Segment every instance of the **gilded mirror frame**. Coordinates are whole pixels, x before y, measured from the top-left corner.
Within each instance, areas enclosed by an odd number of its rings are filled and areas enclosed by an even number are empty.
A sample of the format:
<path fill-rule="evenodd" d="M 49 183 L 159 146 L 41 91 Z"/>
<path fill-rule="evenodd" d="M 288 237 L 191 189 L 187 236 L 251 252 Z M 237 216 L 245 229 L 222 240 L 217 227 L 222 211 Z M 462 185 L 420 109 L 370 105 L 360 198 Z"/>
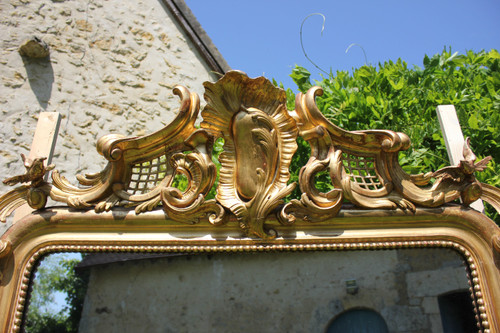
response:
<path fill-rule="evenodd" d="M 44 175 L 55 167 L 45 165 L 43 156 L 30 162 L 23 158 L 27 173 L 3 181 L 11 185 L 22 184 L 0 197 L 0 221 L 26 202 L 37 211 L 13 224 L 0 239 L 0 308 L 4 314 L 0 319 L 4 332 L 18 332 L 21 327 L 33 271 L 39 259 L 48 254 L 58 252 L 217 252 L 374 250 L 416 248 L 446 248 L 458 251 L 466 263 L 479 332 L 500 332 L 500 228 L 486 216 L 467 206 L 479 197 L 500 210 L 500 190 L 475 180 L 474 172 L 483 170 L 489 158 L 477 162 L 467 142 L 464 148 L 464 160 L 458 165 L 419 175 L 407 175 L 398 164 L 398 152 L 409 148 L 410 140 L 404 133 L 382 130 L 348 132 L 329 122 L 316 107 L 315 98 L 321 94 L 320 87 L 313 87 L 305 94 L 298 94 L 293 112 L 287 110 L 285 93 L 264 78 L 249 79 L 243 72 L 230 71 L 215 83 L 205 83 L 205 105 L 199 129 L 195 124 L 199 111 L 199 97 L 180 85 L 173 90 L 181 99 L 178 117 L 165 128 L 146 136 L 129 138 L 113 134 L 98 139 L 97 150 L 109 163 L 100 173 L 77 176 L 80 186 L 71 185 L 57 170 L 52 171 L 52 182 L 44 181 Z M 299 135 L 312 147 L 309 161 L 301 168 L 298 184 L 290 183 L 289 165 L 297 148 L 296 140 Z M 332 182 L 332 190 L 324 194 L 315 187 L 315 176 L 321 172 L 327 172 Z M 219 157 L 220 167 L 216 167 L 211 158 L 214 141 L 219 138 L 224 140 L 223 151 Z M 298 185 L 302 193 L 301 198 L 285 203 L 283 199 Z M 174 186 L 175 177 L 182 174 L 188 181 L 184 190 Z M 217 179 L 217 191 L 214 199 L 205 198 Z M 45 207 L 48 197 L 66 207 Z"/>

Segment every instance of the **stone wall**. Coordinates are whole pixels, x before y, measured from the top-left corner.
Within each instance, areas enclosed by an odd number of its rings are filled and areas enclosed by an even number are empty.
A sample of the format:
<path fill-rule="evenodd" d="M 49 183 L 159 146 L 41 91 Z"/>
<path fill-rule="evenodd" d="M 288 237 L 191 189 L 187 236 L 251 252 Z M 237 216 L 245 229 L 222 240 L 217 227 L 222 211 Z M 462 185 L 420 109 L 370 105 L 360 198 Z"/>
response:
<path fill-rule="evenodd" d="M 61 113 L 62 119 L 53 162 L 71 182 L 76 182 L 74 174 L 100 171 L 105 164 L 104 159 L 95 151 L 95 143 L 100 136 L 110 133 L 118 133 L 130 136 L 142 135 L 157 130 L 172 120 L 176 113 L 178 98 L 172 94 L 172 88 L 179 83 L 200 94 L 203 90 L 202 82 L 216 79 L 172 16 L 159 0 L 8 0 L 0 2 L 0 100 L 0 174 L 2 179 L 25 172 L 20 157 L 20 153 L 28 154 L 35 128 L 38 114 L 43 111 L 56 111 Z M 19 46 L 32 37 L 36 37 L 48 44 L 50 56 L 40 59 L 23 57 L 18 53 Z M 9 188 L 0 183 L 0 193 L 5 193 Z"/>
<path fill-rule="evenodd" d="M 138 332 L 147 327 L 150 332 L 323 332 L 332 318 L 349 309 L 368 308 L 380 313 L 386 322 L 390 332 L 422 333 L 427 332 L 442 332 L 441 320 L 437 298 L 441 294 L 468 287 L 465 269 L 457 253 L 443 249 L 409 249 L 387 251 L 226 254 L 198 255 L 124 262 L 93 267 L 80 326 L 80 332 Z M 345 284 L 349 280 L 356 280 L 357 291 L 351 294 Z"/>

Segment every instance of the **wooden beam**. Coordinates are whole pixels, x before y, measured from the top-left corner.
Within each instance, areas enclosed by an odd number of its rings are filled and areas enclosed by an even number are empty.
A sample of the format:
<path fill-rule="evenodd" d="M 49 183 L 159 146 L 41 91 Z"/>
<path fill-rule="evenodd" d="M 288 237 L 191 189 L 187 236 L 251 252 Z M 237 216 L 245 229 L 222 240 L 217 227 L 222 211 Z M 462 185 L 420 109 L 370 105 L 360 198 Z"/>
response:
<path fill-rule="evenodd" d="M 57 139 L 60 124 L 61 116 L 59 112 L 41 112 L 39 115 L 38 121 L 28 158 L 33 159 L 37 157 L 47 157 L 46 164 L 47 165 L 51 163 Z M 34 210 L 26 204 L 16 209 L 12 223 L 15 223 L 25 216 L 31 213 Z M 47 180 L 48 174 L 45 175 L 45 180 Z"/>
<path fill-rule="evenodd" d="M 453 105 L 439 105 L 436 110 L 449 158 L 451 166 L 455 166 L 458 165 L 460 161 L 464 159 L 463 154 L 463 148 L 465 142 L 455 108 Z M 480 199 L 469 205 L 476 210 L 484 213 L 484 205 Z"/>

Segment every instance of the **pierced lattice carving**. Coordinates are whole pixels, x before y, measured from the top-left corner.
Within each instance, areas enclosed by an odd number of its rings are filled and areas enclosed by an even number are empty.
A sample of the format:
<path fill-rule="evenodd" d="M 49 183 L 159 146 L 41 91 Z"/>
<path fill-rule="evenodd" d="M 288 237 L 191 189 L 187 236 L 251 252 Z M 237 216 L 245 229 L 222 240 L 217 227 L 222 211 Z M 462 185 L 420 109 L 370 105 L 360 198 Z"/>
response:
<path fill-rule="evenodd" d="M 368 190 L 378 190 L 383 188 L 383 185 L 380 180 L 376 172 L 375 162 L 373 157 L 356 156 L 348 153 L 342 153 L 342 163 L 344 167 L 346 175 L 351 179 L 351 181 L 361 188 Z"/>
<path fill-rule="evenodd" d="M 154 189 L 165 177 L 167 173 L 167 155 L 161 155 L 161 156 L 146 162 L 139 163 L 132 165 L 131 177 L 128 183 L 126 191 L 131 194 L 144 194 Z"/>

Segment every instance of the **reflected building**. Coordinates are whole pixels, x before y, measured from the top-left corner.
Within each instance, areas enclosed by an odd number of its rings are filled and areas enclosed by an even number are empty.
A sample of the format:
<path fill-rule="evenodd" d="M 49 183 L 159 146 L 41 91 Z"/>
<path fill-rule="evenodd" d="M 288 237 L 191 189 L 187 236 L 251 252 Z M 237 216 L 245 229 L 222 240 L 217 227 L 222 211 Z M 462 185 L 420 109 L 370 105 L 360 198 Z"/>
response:
<path fill-rule="evenodd" d="M 143 331 L 146 327 L 153 332 L 366 332 L 392 332 L 472 332 L 476 329 L 465 267 L 460 256 L 450 249 L 398 249 L 400 250 L 280 253 L 150 254 L 92 254 L 79 265 L 79 269 L 89 269 L 91 273 L 80 326 L 80 332 L 112 331 L 129 332 Z"/>

